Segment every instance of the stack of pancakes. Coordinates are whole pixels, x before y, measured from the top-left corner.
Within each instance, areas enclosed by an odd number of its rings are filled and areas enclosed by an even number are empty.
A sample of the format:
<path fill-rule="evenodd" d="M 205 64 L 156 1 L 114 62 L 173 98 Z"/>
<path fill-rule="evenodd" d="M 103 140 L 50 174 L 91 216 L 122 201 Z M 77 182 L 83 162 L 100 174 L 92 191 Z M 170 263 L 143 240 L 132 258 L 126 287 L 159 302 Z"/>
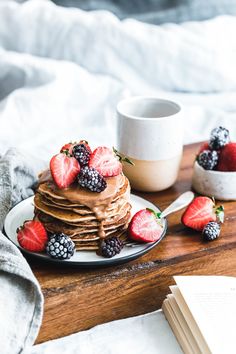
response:
<path fill-rule="evenodd" d="M 125 232 L 131 217 L 130 188 L 128 179 L 122 174 L 118 176 L 106 178 L 107 188 L 101 193 L 92 192 L 75 184 L 65 189 L 59 189 L 55 184 L 48 171 L 41 176 L 39 185 L 36 192 L 34 200 L 35 210 L 35 217 L 41 221 L 49 233 L 63 233 L 71 237 L 75 244 L 77 250 L 97 250 L 101 239 L 113 236 L 117 236 L 124 240 L 126 236 Z"/>

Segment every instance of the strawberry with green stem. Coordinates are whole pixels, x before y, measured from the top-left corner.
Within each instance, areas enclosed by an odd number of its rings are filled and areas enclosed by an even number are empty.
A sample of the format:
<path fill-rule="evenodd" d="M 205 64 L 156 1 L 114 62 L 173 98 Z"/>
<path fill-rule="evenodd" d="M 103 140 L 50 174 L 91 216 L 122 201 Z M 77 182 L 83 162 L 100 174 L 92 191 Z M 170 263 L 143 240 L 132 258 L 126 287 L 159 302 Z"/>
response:
<path fill-rule="evenodd" d="M 216 207 L 214 198 L 211 198 L 203 196 L 198 196 L 189 204 L 182 216 L 181 220 L 184 225 L 188 227 L 198 231 L 202 231 L 207 224 L 212 221 L 218 221 L 222 223 L 224 222 L 224 207 L 222 206 Z"/>

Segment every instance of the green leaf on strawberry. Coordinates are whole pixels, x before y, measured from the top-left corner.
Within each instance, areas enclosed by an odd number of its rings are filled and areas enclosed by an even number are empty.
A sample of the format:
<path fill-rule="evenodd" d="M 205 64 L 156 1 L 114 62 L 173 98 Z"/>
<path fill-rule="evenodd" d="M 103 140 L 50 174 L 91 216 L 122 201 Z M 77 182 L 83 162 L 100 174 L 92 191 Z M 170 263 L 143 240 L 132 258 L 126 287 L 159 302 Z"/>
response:
<path fill-rule="evenodd" d="M 120 162 L 125 162 L 131 165 L 135 166 L 134 162 L 131 160 L 126 156 L 121 156 L 123 155 L 119 152 L 118 151 L 118 150 L 113 147 L 113 151 L 116 156 L 116 158 L 117 156 Z"/>
<path fill-rule="evenodd" d="M 215 212 L 218 219 L 221 223 L 224 223 L 224 206 L 222 205 L 218 207 L 215 209 Z"/>

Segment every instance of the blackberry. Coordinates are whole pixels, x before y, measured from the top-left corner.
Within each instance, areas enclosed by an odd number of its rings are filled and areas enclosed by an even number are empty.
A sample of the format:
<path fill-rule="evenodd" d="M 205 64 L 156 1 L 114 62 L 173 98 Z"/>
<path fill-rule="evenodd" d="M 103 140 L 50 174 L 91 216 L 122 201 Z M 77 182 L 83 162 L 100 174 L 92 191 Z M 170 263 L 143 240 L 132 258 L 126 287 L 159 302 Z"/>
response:
<path fill-rule="evenodd" d="M 73 256 L 75 249 L 75 245 L 71 238 L 66 235 L 62 233 L 55 233 L 57 234 L 53 234 L 47 244 L 46 249 L 46 253 L 53 258 L 58 259 L 68 259 L 72 257 L 70 256 Z"/>
<path fill-rule="evenodd" d="M 107 184 L 104 178 L 99 174 L 97 170 L 92 167 L 85 166 L 83 167 L 82 167 L 79 174 L 78 175 L 78 181 L 79 185 L 88 189 L 93 192 L 97 192 L 99 193 L 103 191 L 107 186 Z"/>
<path fill-rule="evenodd" d="M 220 225 L 216 222 L 209 222 L 204 228 L 202 233 L 203 235 L 203 239 L 206 241 L 211 241 L 219 237 L 220 233 Z"/>
<path fill-rule="evenodd" d="M 106 239 L 105 239 L 101 242 L 100 249 L 101 255 L 106 258 L 110 258 L 116 255 L 117 254 L 119 254 L 123 247 L 123 242 L 117 237 L 111 237 Z"/>
<path fill-rule="evenodd" d="M 216 166 L 218 162 L 218 155 L 217 151 L 204 150 L 204 151 L 200 153 L 197 159 L 198 162 L 200 166 L 204 168 L 206 170 L 213 170 Z"/>
<path fill-rule="evenodd" d="M 216 150 L 220 149 L 226 145 L 230 140 L 229 134 L 229 130 L 225 128 L 220 126 L 221 127 L 214 128 L 211 132 L 211 134 L 209 144 L 210 148 Z"/>
<path fill-rule="evenodd" d="M 79 143 L 73 147 L 72 154 L 77 160 L 80 164 L 82 166 L 87 165 L 89 161 L 91 153 L 91 151 L 87 148 L 87 144 L 81 143 Z"/>

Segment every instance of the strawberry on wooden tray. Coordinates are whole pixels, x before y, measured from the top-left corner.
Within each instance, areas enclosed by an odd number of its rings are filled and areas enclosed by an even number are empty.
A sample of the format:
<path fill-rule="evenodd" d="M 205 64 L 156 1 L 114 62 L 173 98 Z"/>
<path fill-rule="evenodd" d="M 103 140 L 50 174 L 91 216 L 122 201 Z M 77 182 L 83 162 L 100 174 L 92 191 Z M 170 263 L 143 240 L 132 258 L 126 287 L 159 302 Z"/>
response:
<path fill-rule="evenodd" d="M 186 226 L 193 229 L 198 231 L 202 231 L 207 224 L 212 221 L 216 221 L 218 216 L 219 220 L 223 220 L 223 208 L 222 206 L 218 207 L 216 207 L 214 202 L 211 198 L 203 196 L 199 196 L 194 199 L 189 205 L 182 216 L 182 223 Z"/>

